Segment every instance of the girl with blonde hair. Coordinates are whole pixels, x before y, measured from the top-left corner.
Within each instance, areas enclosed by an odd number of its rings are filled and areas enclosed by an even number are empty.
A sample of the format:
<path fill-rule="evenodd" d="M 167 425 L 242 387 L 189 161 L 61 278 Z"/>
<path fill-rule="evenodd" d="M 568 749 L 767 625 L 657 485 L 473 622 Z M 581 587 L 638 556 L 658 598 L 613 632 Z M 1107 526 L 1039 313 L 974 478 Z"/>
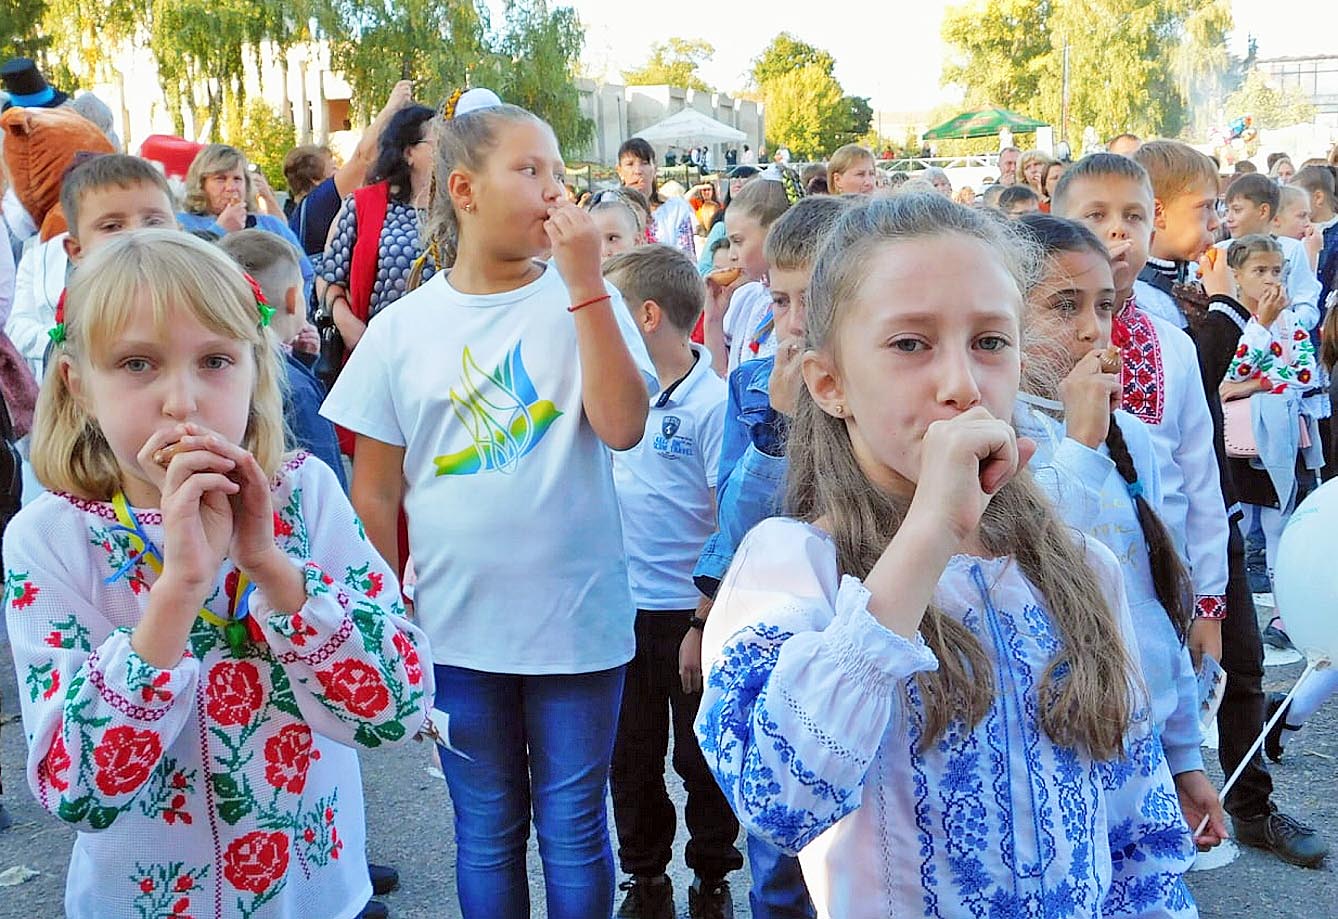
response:
<path fill-rule="evenodd" d="M 1009 425 L 1019 384 L 1022 299 L 1036 268 L 1035 248 L 1002 223 L 934 194 L 905 194 L 855 207 L 840 218 L 818 257 L 809 288 L 802 390 L 790 438 L 789 513 L 755 526 L 740 547 L 707 621 L 701 657 L 709 675 L 696 728 L 707 760 L 746 827 L 798 855 L 819 915 L 858 919 L 915 912 L 950 917 L 1061 911 L 1072 915 L 1196 916 L 1183 876 L 1194 854 L 1157 735 L 1149 722 L 1118 563 L 1107 548 L 1064 527 L 1024 468 L 1035 447 Z"/>
<path fill-rule="evenodd" d="M 357 916 L 372 893 L 365 862 L 363 805 L 355 746 L 370 748 L 412 737 L 424 722 L 434 688 L 425 637 L 402 616 L 395 576 L 368 543 L 331 469 L 306 455 L 285 455 L 279 355 L 267 322 L 272 312 L 252 280 L 214 246 L 176 231 L 143 230 L 113 240 L 80 265 L 59 313 L 33 433 L 32 463 L 48 490 L 16 515 L 4 537 L 6 618 L 17 671 L 30 690 L 22 697 L 30 789 L 46 809 L 78 830 L 66 886 L 65 914 L 76 918 L 185 912 L 193 899 L 228 917 Z"/>

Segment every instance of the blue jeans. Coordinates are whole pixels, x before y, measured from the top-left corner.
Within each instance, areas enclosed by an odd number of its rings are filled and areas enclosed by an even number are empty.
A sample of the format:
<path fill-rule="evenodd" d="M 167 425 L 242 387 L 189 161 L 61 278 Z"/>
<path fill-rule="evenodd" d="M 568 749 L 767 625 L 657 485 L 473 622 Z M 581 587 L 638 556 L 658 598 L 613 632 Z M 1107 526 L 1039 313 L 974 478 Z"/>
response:
<path fill-rule="evenodd" d="M 532 810 L 544 872 L 548 916 L 552 919 L 588 919 L 612 915 L 615 876 L 605 798 L 624 676 L 624 667 L 594 673 L 532 676 L 489 673 L 436 664 L 436 707 L 449 716 L 448 749 L 437 748 L 455 812 L 458 892 L 463 919 L 528 919 L 530 909 L 526 854 Z"/>
<path fill-rule="evenodd" d="M 749 868 L 752 876 L 752 887 L 749 894 L 752 919 L 814 919 L 816 912 L 808 893 L 798 859 L 785 853 L 770 843 L 749 833 L 747 843 Z"/>

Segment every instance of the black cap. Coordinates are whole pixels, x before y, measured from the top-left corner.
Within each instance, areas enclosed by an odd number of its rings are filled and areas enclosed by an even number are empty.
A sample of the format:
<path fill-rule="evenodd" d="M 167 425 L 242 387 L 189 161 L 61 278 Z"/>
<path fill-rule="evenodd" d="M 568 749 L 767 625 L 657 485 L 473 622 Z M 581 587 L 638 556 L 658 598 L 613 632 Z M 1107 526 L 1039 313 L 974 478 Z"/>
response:
<path fill-rule="evenodd" d="M 26 58 L 12 58 L 0 66 L 0 81 L 9 97 L 0 108 L 0 112 L 11 107 L 50 108 L 58 107 L 68 100 L 67 94 L 50 86 L 32 59 Z"/>

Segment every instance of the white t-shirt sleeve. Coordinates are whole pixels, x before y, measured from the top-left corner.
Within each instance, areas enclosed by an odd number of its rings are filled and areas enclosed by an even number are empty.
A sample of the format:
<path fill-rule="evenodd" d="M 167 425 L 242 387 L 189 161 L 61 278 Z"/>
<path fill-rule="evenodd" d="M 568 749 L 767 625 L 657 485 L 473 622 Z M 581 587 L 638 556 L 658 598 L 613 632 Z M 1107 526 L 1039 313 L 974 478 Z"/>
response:
<path fill-rule="evenodd" d="M 407 446 L 407 438 L 398 421 L 395 397 L 403 383 L 392 376 L 392 370 L 412 372 L 411 368 L 393 360 L 393 355 L 385 353 L 392 326 L 390 315 L 379 318 L 379 323 L 371 324 L 353 352 L 321 408 L 321 414 L 332 422 L 356 433 L 395 446 Z"/>

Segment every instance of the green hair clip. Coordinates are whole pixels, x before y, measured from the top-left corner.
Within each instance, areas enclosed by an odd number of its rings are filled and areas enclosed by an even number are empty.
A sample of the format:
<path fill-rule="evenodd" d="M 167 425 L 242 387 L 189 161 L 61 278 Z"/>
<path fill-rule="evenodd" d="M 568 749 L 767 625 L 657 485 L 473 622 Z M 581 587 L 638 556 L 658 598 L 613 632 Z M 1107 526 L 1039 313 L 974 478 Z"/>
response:
<path fill-rule="evenodd" d="M 259 313 L 259 323 L 261 327 L 269 327 L 276 311 L 268 303 L 258 282 L 248 274 L 244 275 L 251 288 Z"/>
<path fill-rule="evenodd" d="M 63 345 L 66 341 L 65 307 L 66 301 L 66 292 L 62 289 L 55 311 L 55 326 L 49 330 L 48 334 L 52 343 L 57 346 Z"/>

